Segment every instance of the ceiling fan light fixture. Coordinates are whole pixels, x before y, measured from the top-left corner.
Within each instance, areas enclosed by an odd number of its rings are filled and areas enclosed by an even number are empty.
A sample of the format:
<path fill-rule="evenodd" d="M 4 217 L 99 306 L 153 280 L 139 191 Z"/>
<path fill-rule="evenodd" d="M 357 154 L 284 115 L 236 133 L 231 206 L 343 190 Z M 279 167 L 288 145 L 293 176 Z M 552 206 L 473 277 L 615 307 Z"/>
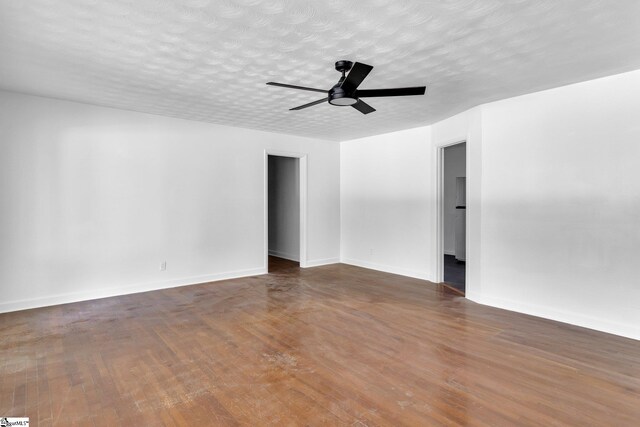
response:
<path fill-rule="evenodd" d="M 344 97 L 330 98 L 329 101 L 330 104 L 338 106 L 348 106 L 356 104 L 358 101 L 357 99 L 345 96 Z"/>
<path fill-rule="evenodd" d="M 329 92 L 329 97 L 328 102 L 333 105 L 340 106 L 348 106 L 356 104 L 358 102 L 357 98 L 351 96 L 341 88 L 338 84 L 333 87 Z"/>

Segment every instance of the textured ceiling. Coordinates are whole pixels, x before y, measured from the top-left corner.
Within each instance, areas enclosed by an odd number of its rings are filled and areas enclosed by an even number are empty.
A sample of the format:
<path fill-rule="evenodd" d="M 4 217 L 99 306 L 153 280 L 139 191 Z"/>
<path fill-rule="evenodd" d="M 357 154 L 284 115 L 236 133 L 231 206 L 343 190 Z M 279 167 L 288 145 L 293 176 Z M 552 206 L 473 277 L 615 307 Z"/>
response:
<path fill-rule="evenodd" d="M 2 89 L 214 123 L 337 140 L 341 140 L 429 124 L 484 102 L 640 68 L 640 0 L 375 0 L 369 1 L 325 0 L 319 1 L 277 0 L 1 0 L 0 5 L 0 85 Z M 323 104 L 300 111 L 287 111 L 292 107 L 319 99 L 322 94 L 265 86 L 267 80 L 329 89 L 339 77 L 332 64 L 340 58 L 367 63 L 376 67 L 360 88 L 427 85 L 427 96 L 366 100 L 378 111 L 365 116 L 354 109 Z"/>

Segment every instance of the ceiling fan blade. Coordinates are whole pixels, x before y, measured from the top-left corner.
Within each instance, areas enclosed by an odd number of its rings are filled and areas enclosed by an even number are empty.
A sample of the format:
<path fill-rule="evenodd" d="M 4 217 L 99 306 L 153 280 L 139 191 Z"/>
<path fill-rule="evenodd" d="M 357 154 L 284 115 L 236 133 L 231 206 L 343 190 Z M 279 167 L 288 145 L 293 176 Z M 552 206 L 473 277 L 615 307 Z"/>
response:
<path fill-rule="evenodd" d="M 301 90 L 311 91 L 323 93 L 327 93 L 328 91 L 326 90 L 313 88 L 294 85 L 272 82 L 268 82 L 267 85 L 282 87 Z"/>
<path fill-rule="evenodd" d="M 352 66 L 352 67 L 349 73 L 344 81 L 342 82 L 341 87 L 343 89 L 348 93 L 351 93 L 357 89 L 357 88 L 372 70 L 373 66 L 357 62 Z"/>
<path fill-rule="evenodd" d="M 290 111 L 293 110 L 300 110 L 306 108 L 323 103 L 323 102 L 327 102 L 328 98 L 324 98 L 319 100 L 306 104 L 296 107 L 290 109 Z"/>
<path fill-rule="evenodd" d="M 357 100 L 359 101 L 351 106 L 359 111 L 364 114 L 368 114 L 372 112 L 377 111 L 375 109 L 368 104 L 361 100 Z"/>
<path fill-rule="evenodd" d="M 423 86 L 421 87 L 409 87 L 401 88 L 379 89 L 372 89 L 358 90 L 355 95 L 359 98 L 364 97 L 384 97 L 399 96 L 420 95 L 424 95 L 427 88 Z"/>

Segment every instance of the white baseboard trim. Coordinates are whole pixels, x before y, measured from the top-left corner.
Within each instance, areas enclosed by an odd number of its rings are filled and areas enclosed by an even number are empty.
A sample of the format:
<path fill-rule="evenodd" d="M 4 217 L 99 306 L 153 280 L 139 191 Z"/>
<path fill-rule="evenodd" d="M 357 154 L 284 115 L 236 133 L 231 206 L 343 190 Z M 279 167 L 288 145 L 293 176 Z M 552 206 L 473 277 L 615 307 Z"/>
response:
<path fill-rule="evenodd" d="M 271 256 L 277 257 L 297 262 L 299 262 L 299 255 L 292 254 L 279 251 L 275 250 L 269 250 L 268 253 Z"/>
<path fill-rule="evenodd" d="M 9 312 L 36 308 L 104 298 L 163 289 L 192 285 L 224 280 L 258 275 L 267 274 L 266 268 L 258 268 L 256 269 L 250 269 L 181 278 L 163 281 L 149 282 L 110 288 L 88 291 L 74 292 L 29 299 L 14 301 L 0 303 L 0 313 Z"/>
<path fill-rule="evenodd" d="M 569 312 L 541 306 L 535 305 L 484 295 L 467 293 L 466 298 L 478 303 L 489 306 L 530 315 L 595 330 L 625 337 L 633 339 L 640 340 L 640 327 L 608 321 L 608 320 L 596 318 L 573 312 Z"/>
<path fill-rule="evenodd" d="M 327 259 L 308 260 L 304 268 L 314 267 L 326 265 L 335 264 L 340 262 L 340 258 L 325 258 Z"/>
<path fill-rule="evenodd" d="M 347 264 L 369 269 L 405 276 L 413 278 L 425 280 L 429 281 L 433 281 L 431 275 L 423 272 L 417 271 L 386 265 L 374 263 L 366 261 L 359 260 L 347 258 L 343 258 L 340 262 Z"/>
<path fill-rule="evenodd" d="M 444 250 L 444 252 L 443 250 L 444 255 L 448 255 L 455 256 L 455 251 Z"/>

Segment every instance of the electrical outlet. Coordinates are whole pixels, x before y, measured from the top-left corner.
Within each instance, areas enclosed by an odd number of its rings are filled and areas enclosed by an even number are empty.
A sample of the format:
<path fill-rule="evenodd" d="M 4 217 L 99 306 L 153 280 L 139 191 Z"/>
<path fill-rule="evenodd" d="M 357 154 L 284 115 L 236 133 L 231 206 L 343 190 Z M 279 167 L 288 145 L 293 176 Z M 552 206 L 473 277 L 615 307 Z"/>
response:
<path fill-rule="evenodd" d="M 165 271 L 167 266 L 167 265 L 166 261 L 162 261 L 160 265 L 160 271 Z"/>

